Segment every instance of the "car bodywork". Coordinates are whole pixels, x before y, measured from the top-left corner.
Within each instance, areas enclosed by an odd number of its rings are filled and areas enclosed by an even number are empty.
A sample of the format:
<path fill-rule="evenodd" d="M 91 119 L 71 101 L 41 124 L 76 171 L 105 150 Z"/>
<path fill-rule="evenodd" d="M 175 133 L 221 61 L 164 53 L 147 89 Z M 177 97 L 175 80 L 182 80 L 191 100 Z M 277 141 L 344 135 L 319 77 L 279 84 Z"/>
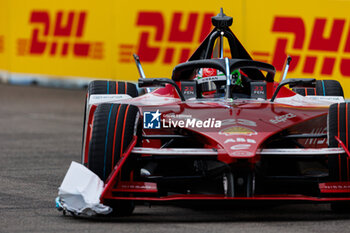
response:
<path fill-rule="evenodd" d="M 92 95 L 87 99 L 86 120 L 83 141 L 82 163 L 87 165 L 89 160 L 89 147 L 93 125 L 94 113 L 98 105 L 105 103 L 125 104 L 137 106 L 139 110 L 134 136 L 107 179 L 100 199 L 103 203 L 109 199 L 159 202 L 164 201 L 189 200 L 279 200 L 328 202 L 350 200 L 349 164 L 347 148 L 342 144 L 338 147 L 328 147 L 327 118 L 330 104 L 343 99 L 318 96 L 306 97 L 297 94 L 274 80 L 275 70 L 271 64 L 254 61 L 228 27 L 232 24 L 232 19 L 222 14 L 213 18 L 214 29 L 187 62 L 180 64 L 174 68 L 172 79 L 139 79 L 139 86 L 163 86 L 133 99 L 127 95 Z M 230 81 L 230 71 L 240 69 L 250 78 L 248 96 L 236 97 L 231 89 L 226 89 L 225 96 L 209 98 L 204 98 L 198 94 L 198 80 L 195 80 L 193 74 L 204 68 L 212 68 L 220 71 Z M 345 163 L 346 177 L 334 178 L 332 168 L 327 164 L 330 156 L 343 156 Z M 215 40 L 227 37 L 231 52 L 231 58 L 212 58 L 215 49 Z M 314 80 L 289 80 L 289 83 L 306 83 Z"/>

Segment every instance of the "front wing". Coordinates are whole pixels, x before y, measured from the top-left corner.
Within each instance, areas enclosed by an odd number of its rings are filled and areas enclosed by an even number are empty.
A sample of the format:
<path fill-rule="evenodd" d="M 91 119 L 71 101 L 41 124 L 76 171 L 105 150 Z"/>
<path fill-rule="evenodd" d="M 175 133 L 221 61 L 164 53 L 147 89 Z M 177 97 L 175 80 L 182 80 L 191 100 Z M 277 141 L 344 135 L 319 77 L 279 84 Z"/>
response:
<path fill-rule="evenodd" d="M 187 157 L 193 156 L 216 157 L 221 153 L 226 153 L 222 150 L 204 149 L 192 148 L 175 148 L 169 149 L 149 148 L 135 147 L 138 138 L 135 136 L 132 142 L 117 164 L 107 180 L 100 198 L 102 204 L 106 199 L 127 200 L 154 202 L 163 202 L 184 201 L 188 200 L 195 201 L 220 201 L 224 200 L 229 201 L 282 201 L 305 202 L 323 202 L 346 201 L 350 201 L 350 182 L 322 182 L 322 178 L 318 180 L 318 184 L 319 192 L 315 195 L 291 194 L 253 194 L 250 196 L 232 196 L 213 194 L 178 194 L 160 195 L 156 182 L 143 182 L 130 180 L 126 181 L 120 180 L 120 176 L 123 166 L 128 159 L 133 156 L 142 155 L 150 156 L 151 155 L 161 155 L 165 156 L 170 155 L 174 156 Z M 311 156 L 322 157 L 332 155 L 338 155 L 345 154 L 350 157 L 346 148 L 322 148 L 318 149 L 264 149 L 256 153 L 262 156 L 303 156 Z"/>

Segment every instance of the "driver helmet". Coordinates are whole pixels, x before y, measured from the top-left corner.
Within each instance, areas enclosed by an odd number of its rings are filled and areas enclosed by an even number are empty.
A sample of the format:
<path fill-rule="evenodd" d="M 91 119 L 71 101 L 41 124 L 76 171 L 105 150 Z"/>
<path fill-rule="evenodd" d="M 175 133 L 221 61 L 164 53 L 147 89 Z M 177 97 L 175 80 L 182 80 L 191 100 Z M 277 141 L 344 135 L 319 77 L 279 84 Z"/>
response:
<path fill-rule="evenodd" d="M 202 97 L 209 98 L 219 97 L 223 97 L 225 96 L 226 86 L 226 77 L 224 73 L 216 69 L 212 68 L 201 68 L 196 76 L 195 80 L 196 79 L 199 86 L 200 92 Z M 234 86 L 238 86 L 243 87 L 241 76 L 242 75 L 240 69 L 238 69 L 231 72 L 232 81 L 232 85 Z"/>

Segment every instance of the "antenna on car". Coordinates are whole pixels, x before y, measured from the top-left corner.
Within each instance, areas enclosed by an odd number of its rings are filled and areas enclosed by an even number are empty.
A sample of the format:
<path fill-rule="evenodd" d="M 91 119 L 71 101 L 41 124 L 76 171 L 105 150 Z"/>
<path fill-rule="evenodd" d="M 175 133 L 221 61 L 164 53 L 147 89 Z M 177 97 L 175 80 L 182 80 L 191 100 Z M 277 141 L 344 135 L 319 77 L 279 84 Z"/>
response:
<path fill-rule="evenodd" d="M 220 58 L 223 59 L 224 57 L 224 49 L 223 51 L 224 37 L 223 39 L 224 35 L 224 33 L 222 30 L 220 33 L 219 47 L 220 45 Z M 217 16 L 217 17 L 221 17 L 223 19 L 225 16 L 228 17 L 224 14 L 223 9 L 223 8 L 220 8 L 220 12 Z M 229 20 L 231 19 L 227 19 L 225 20 Z"/>
<path fill-rule="evenodd" d="M 291 56 L 288 56 L 285 62 L 283 74 L 282 79 L 281 81 L 285 80 L 287 74 L 289 69 L 290 63 L 292 59 Z"/>
<path fill-rule="evenodd" d="M 134 59 L 139 73 L 141 78 L 144 79 L 147 77 L 145 75 L 142 67 L 141 64 L 139 57 L 137 54 L 133 54 Z M 148 94 L 149 91 L 150 93 L 150 88 L 146 88 Z"/>
<path fill-rule="evenodd" d="M 139 56 L 137 54 L 133 54 L 134 59 L 138 70 L 141 78 L 146 78 L 142 67 L 140 61 Z"/>

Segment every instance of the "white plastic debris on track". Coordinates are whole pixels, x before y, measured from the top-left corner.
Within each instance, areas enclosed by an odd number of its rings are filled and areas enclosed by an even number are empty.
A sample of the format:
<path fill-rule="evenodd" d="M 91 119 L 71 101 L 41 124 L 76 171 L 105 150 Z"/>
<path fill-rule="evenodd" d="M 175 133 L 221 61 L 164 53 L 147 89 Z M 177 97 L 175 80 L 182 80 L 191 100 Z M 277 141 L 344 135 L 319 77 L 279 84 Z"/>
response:
<path fill-rule="evenodd" d="M 70 166 L 59 189 L 58 193 L 58 197 L 56 199 L 56 209 L 67 211 L 78 216 L 92 216 L 98 214 L 109 214 L 113 209 L 100 203 L 100 196 L 103 190 L 104 183 L 99 177 L 83 165 L 73 161 Z"/>

